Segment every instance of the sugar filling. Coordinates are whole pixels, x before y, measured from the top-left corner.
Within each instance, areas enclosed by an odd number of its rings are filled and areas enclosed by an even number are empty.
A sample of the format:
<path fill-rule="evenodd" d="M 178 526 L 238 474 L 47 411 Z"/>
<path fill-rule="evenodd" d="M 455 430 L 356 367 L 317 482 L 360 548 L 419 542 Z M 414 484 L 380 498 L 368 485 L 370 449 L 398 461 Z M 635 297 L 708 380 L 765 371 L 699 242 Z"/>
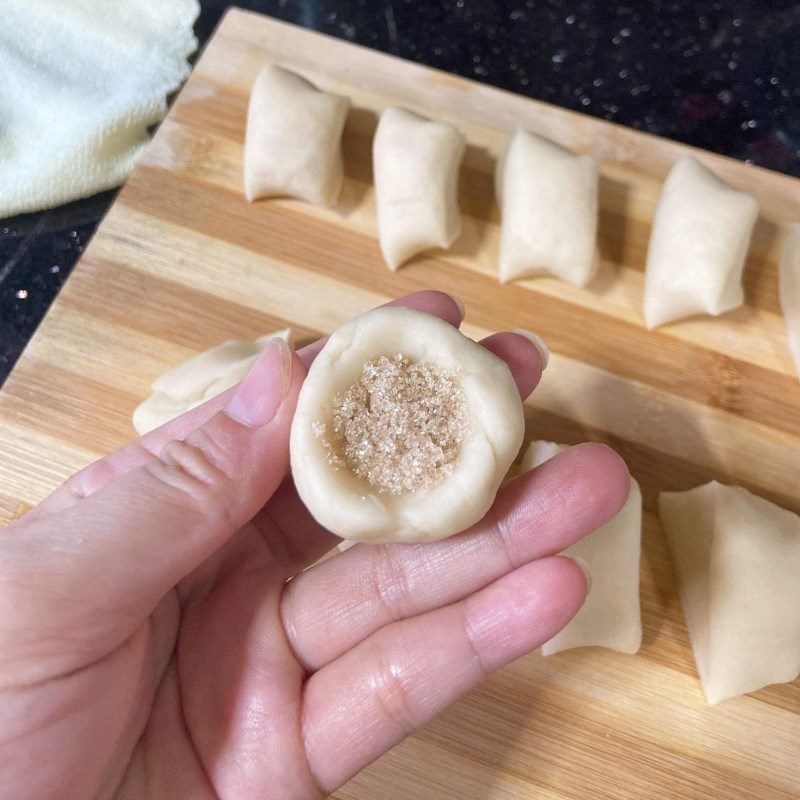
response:
<path fill-rule="evenodd" d="M 333 397 L 331 424 L 319 422 L 314 425 L 315 434 L 325 441 L 328 462 L 338 467 L 346 466 L 359 478 L 366 481 L 379 492 L 395 495 L 431 489 L 445 480 L 455 467 L 468 426 L 468 416 L 466 398 L 456 375 L 446 373 L 434 364 L 414 361 L 401 353 L 379 356 L 365 363 L 360 376 L 351 386 Z"/>

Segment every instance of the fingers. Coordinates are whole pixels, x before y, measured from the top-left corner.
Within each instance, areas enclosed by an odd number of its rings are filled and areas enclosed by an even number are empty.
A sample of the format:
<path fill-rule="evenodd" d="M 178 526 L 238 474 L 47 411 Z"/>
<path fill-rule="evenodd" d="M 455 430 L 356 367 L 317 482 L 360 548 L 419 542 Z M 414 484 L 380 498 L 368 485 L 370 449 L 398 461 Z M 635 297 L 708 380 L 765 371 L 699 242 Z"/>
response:
<path fill-rule="evenodd" d="M 296 576 L 285 588 L 281 608 L 284 626 L 295 653 L 309 670 L 315 670 L 335 659 L 385 625 L 457 601 L 527 562 L 558 552 L 611 519 L 626 502 L 631 482 L 623 460 L 607 447 L 598 444 L 578 445 L 503 486 L 489 515 L 469 531 L 441 542 L 413 545 L 357 546 Z"/>
<path fill-rule="evenodd" d="M 387 626 L 307 680 L 302 715 L 307 756 L 316 780 L 324 791 L 334 791 L 357 772 L 474 687 L 490 673 L 541 645 L 558 632 L 580 608 L 587 589 L 581 569 L 570 558 L 554 557 L 526 564 L 458 603 Z"/>
<path fill-rule="evenodd" d="M 9 547 L 20 549 L 19 558 L 4 559 L 4 564 L 17 561 L 33 576 L 41 565 L 47 572 L 21 606 L 17 627 L 58 625 L 68 630 L 99 630 L 106 621 L 112 634 L 122 642 L 130 633 L 125 624 L 138 625 L 170 589 L 228 540 L 238 528 L 250 520 L 283 479 L 288 469 L 290 424 L 305 371 L 302 361 L 281 341 L 270 342 L 224 409 L 181 441 L 171 441 L 142 466 L 133 469 L 62 512 L 56 519 L 43 518 L 22 524 Z"/>
<path fill-rule="evenodd" d="M 285 554 L 288 558 L 294 575 L 315 562 L 335 547 L 342 540 L 318 523 L 308 510 L 298 495 L 292 477 L 287 477 L 262 510 L 258 512 L 252 522 L 254 526 L 265 539 L 269 542 L 278 532 L 285 546 Z"/>
<path fill-rule="evenodd" d="M 184 439 L 189 433 L 205 423 L 224 408 L 234 394 L 236 386 L 169 422 L 119 450 L 90 465 L 74 475 L 27 515 L 33 517 L 54 513 L 68 507 L 106 485 L 119 476 L 143 465 L 162 449 L 167 442 Z M 463 309 L 458 301 L 444 292 L 429 290 L 410 294 L 387 303 L 390 306 L 403 306 L 435 315 L 457 327 L 463 318 Z M 307 367 L 325 343 L 325 337 L 299 350 L 298 354 Z"/>
<path fill-rule="evenodd" d="M 501 332 L 485 338 L 480 342 L 488 350 L 505 361 L 509 368 L 517 384 L 521 396 L 524 400 L 533 392 L 541 377 L 544 366 L 540 350 L 532 341 L 517 333 Z"/>

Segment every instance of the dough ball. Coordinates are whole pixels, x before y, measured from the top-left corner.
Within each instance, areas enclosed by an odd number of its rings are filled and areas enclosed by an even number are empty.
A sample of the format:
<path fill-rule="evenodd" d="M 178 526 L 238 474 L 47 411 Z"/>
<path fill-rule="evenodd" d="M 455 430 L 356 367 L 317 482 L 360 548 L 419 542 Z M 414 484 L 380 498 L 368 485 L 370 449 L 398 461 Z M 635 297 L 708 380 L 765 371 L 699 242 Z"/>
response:
<path fill-rule="evenodd" d="M 291 466 L 299 495 L 318 522 L 342 538 L 374 542 L 414 542 L 440 539 L 462 531 L 480 519 L 491 506 L 500 483 L 519 450 L 524 432 L 523 409 L 516 385 L 507 364 L 442 320 L 414 310 L 387 307 L 371 311 L 350 321 L 332 335 L 310 369 L 299 398 L 291 434 Z"/>
<path fill-rule="evenodd" d="M 800 671 L 800 517 L 738 486 L 727 486 L 715 481 L 688 491 L 660 493 L 659 512 L 676 569 L 680 596 L 703 690 L 710 705 L 770 684 L 791 682 Z"/>
<path fill-rule="evenodd" d="M 341 150 L 341 137 L 350 103 L 348 98 L 320 90 L 310 82 L 291 71 L 269 64 L 262 69 L 253 87 L 249 104 L 244 159 L 245 192 L 248 200 L 272 196 L 290 196 L 318 205 L 329 206 L 337 201 L 343 180 L 343 162 Z"/>
<path fill-rule="evenodd" d="M 582 559 L 588 565 L 592 578 L 591 590 L 584 604 L 567 626 L 542 646 L 542 655 L 550 655 L 575 647 L 600 646 L 626 653 L 636 653 L 641 645 L 642 631 L 639 592 L 642 514 L 642 498 L 638 483 L 631 478 L 631 488 L 628 500 L 622 510 L 609 522 L 563 551 L 564 555 Z M 522 458 L 521 468 L 523 472 L 538 466 L 568 448 L 564 445 L 545 441 L 533 441 Z"/>
<path fill-rule="evenodd" d="M 674 164 L 664 185 L 657 207 L 648 248 L 644 295 L 644 316 L 647 327 L 651 329 L 671 321 L 702 313 L 718 315 L 740 306 L 743 301 L 742 274 L 752 231 L 758 212 L 758 205 L 753 197 L 730 188 L 705 167 L 690 157 L 683 157 Z"/>
<path fill-rule="evenodd" d="M 200 353 L 162 373 L 152 384 L 152 394 L 141 403 L 134 411 L 132 420 L 135 430 L 142 435 L 160 426 L 232 387 L 244 378 L 267 342 L 278 337 L 289 343 L 290 329 L 286 328 L 260 337 L 254 341 L 230 340 Z"/>
<path fill-rule="evenodd" d="M 400 107 L 389 107 L 381 115 L 373 145 L 373 165 L 380 246 L 388 266 L 393 270 L 417 254 L 434 247 L 449 248 L 461 233 L 461 224 L 457 194 L 458 172 L 466 147 L 465 137 L 452 125 L 430 120 Z"/>
<path fill-rule="evenodd" d="M 498 161 L 495 176 L 495 187 L 502 220 L 499 256 L 499 277 L 502 282 L 524 277 L 548 273 L 577 286 L 585 286 L 595 273 L 597 264 L 596 236 L 598 217 L 598 164 L 594 157 L 574 153 L 546 138 L 519 128 L 513 136 L 504 154 Z"/>

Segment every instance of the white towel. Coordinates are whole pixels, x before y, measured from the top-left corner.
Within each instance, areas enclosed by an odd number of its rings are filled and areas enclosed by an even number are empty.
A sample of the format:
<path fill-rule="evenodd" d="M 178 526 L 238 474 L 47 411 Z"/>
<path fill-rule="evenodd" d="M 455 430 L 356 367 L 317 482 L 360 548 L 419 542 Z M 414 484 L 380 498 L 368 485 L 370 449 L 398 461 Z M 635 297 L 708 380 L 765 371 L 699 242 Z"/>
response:
<path fill-rule="evenodd" d="M 198 0 L 2 0 L 0 27 L 0 217 L 51 207 L 118 185 L 127 176 L 148 139 L 148 128 L 166 114 L 166 96 L 178 87 L 189 71 L 187 59 L 198 44 L 191 29 L 199 11 Z"/>

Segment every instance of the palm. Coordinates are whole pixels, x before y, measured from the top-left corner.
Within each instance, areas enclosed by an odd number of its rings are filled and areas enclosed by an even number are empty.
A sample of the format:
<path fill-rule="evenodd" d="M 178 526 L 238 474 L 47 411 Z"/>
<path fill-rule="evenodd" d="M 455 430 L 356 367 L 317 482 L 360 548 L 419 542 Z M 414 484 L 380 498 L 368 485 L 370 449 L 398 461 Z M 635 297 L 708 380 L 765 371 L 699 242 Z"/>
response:
<path fill-rule="evenodd" d="M 336 539 L 313 523 L 286 482 L 267 508 L 159 603 L 154 613 L 114 650 L 86 659 L 91 664 L 65 680 L 37 685 L 36 705 L 49 707 L 45 715 L 74 720 L 74 730 L 44 729 L 37 750 L 51 752 L 53 734 L 74 744 L 53 767 L 54 774 L 71 775 L 72 796 L 132 798 L 187 797 L 232 800 L 260 796 L 311 799 L 334 788 L 478 682 L 489 671 L 543 643 L 577 611 L 585 592 L 581 572 L 568 559 L 544 558 L 605 521 L 624 500 L 619 481 L 609 479 L 609 470 L 621 471 L 612 452 L 586 445 L 560 457 L 562 461 L 506 484 L 486 521 L 467 533 L 433 545 L 356 547 L 299 574 L 332 547 Z M 580 462 L 579 450 L 594 449 L 594 466 L 576 482 L 578 497 L 565 508 L 563 495 L 537 496 L 570 476 L 569 460 Z M 71 716 L 64 710 L 78 706 L 84 713 Z"/>
<path fill-rule="evenodd" d="M 155 649 L 167 649 L 170 654 L 143 734 L 137 745 L 119 797 L 143 797 L 172 796 L 179 785 L 181 796 L 219 798 L 251 796 L 247 785 L 281 787 L 308 787 L 300 796 L 314 797 L 316 793 L 303 750 L 299 725 L 302 690 L 306 674 L 289 647 L 280 616 L 280 599 L 284 583 L 294 570 L 285 556 L 274 551 L 283 534 L 267 521 L 245 526 L 215 562 L 212 577 L 207 566 L 201 576 L 194 576 L 189 588 L 181 587 L 183 606 L 176 635 L 163 642 L 152 642 Z"/>
<path fill-rule="evenodd" d="M 94 618 L 90 630 L 59 624 L 58 634 L 36 653 L 35 668 L 47 670 L 37 675 L 8 648 L 0 670 L 0 701 L 6 700 L 0 763 L 23 766 L 33 755 L 42 754 L 37 784 L 46 796 L 48 785 L 57 790 L 52 796 L 149 798 L 184 796 L 203 798 L 250 796 L 232 787 L 246 786 L 251 765 L 243 754 L 257 754 L 259 781 L 285 780 L 294 788 L 306 784 L 310 790 L 297 796 L 315 796 L 299 737 L 298 712 L 305 672 L 289 648 L 280 617 L 280 599 L 285 581 L 296 571 L 282 531 L 263 513 L 162 599 L 149 618 L 130 626 L 121 643 L 108 636 L 121 628 L 119 615 L 111 608 L 107 619 Z M 27 796 L 28 770 L 5 770 L 7 797 Z M 304 562 L 332 546 L 335 538 L 320 529 L 301 557 Z M 64 671 L 56 667 L 75 641 L 81 642 L 81 665 Z M 289 485 L 278 492 L 298 503 Z M 13 630 L 3 630 L 6 637 L 17 636 Z"/>

